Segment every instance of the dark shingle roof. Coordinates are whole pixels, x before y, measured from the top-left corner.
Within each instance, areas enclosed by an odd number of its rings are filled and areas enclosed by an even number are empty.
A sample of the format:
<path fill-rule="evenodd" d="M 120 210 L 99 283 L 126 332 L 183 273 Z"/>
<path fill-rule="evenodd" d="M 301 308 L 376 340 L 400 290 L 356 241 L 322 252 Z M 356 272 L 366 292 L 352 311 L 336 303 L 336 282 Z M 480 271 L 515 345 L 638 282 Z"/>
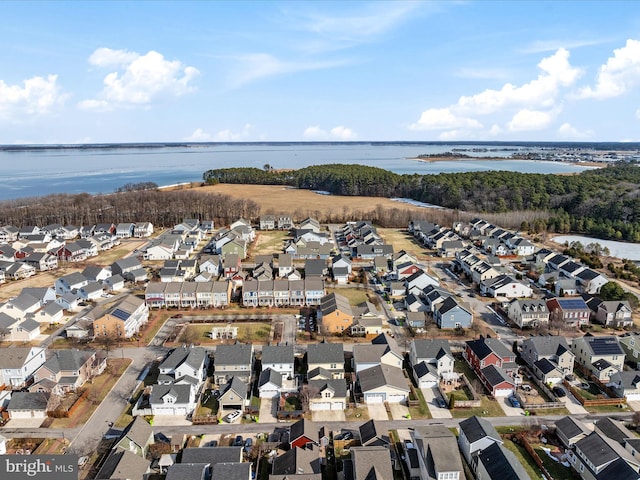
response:
<path fill-rule="evenodd" d="M 242 459 L 242 447 L 200 447 L 198 448 L 187 448 L 183 449 L 182 454 L 181 463 L 206 463 L 211 464 L 236 462 L 240 462 Z"/>
<path fill-rule="evenodd" d="M 470 443 L 473 443 L 483 438 L 488 437 L 498 440 L 501 438 L 493 426 L 486 420 L 477 416 L 473 416 L 459 423 L 459 428 L 464 432 L 465 436 Z"/>

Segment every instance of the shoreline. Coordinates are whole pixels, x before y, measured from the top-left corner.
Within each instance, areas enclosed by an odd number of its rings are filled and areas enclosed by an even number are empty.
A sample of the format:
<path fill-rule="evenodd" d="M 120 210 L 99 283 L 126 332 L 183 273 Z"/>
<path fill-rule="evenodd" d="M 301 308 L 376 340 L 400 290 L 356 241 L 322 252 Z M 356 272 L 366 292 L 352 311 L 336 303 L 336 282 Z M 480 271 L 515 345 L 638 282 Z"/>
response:
<path fill-rule="evenodd" d="M 463 157 L 437 156 L 432 157 L 405 157 L 409 160 L 417 161 L 425 163 L 448 162 L 447 161 L 455 162 L 462 161 L 516 161 L 520 160 L 524 161 L 548 163 L 564 163 L 570 165 L 597 168 L 603 168 L 607 166 L 607 162 L 586 161 L 584 162 L 572 161 L 533 159 L 521 159 L 506 157 L 471 157 L 467 156 Z"/>

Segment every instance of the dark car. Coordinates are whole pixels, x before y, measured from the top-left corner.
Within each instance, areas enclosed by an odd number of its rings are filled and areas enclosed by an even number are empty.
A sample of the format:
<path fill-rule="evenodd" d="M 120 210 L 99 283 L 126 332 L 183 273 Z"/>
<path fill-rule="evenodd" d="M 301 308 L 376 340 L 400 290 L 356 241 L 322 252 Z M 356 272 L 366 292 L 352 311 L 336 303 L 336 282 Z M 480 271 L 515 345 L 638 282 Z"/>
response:
<path fill-rule="evenodd" d="M 237 437 L 236 435 L 234 442 L 233 441 L 233 446 L 244 446 L 244 440 L 242 436 L 238 435 Z"/>
<path fill-rule="evenodd" d="M 249 452 L 251 449 L 253 445 L 253 441 L 252 438 L 247 438 L 244 443 L 244 450 L 245 452 Z"/>
<path fill-rule="evenodd" d="M 439 408 L 447 408 L 447 405 L 444 399 L 442 398 L 437 398 L 436 401 Z"/>
<path fill-rule="evenodd" d="M 566 392 L 563 388 L 559 386 L 555 386 L 552 390 L 556 397 L 564 397 L 566 396 Z"/>
<path fill-rule="evenodd" d="M 343 435 L 343 440 L 349 440 L 353 439 L 353 434 L 350 432 L 345 432 Z"/>

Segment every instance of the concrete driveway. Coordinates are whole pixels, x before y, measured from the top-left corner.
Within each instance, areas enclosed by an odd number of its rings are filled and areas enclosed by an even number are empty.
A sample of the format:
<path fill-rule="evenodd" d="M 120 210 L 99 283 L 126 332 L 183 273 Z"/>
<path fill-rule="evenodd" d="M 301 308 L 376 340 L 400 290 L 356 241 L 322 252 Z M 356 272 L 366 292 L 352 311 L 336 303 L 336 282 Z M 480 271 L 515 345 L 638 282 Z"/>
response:
<path fill-rule="evenodd" d="M 383 403 L 370 403 L 372 404 L 367 404 L 368 410 L 369 415 L 370 419 L 377 420 L 382 420 L 386 421 L 390 419 L 389 418 L 385 407 Z"/>
<path fill-rule="evenodd" d="M 41 424 L 45 421 L 45 418 L 11 418 L 2 428 L 12 429 L 13 428 L 39 428 Z"/>
<path fill-rule="evenodd" d="M 525 415 L 523 409 L 519 407 L 517 408 L 512 406 L 508 398 L 510 397 L 501 397 L 497 399 L 497 402 L 500 406 L 504 412 L 506 416 L 513 417 Z"/>
<path fill-rule="evenodd" d="M 191 426 L 193 423 L 182 416 L 162 415 L 155 415 L 153 418 L 153 423 L 154 427 L 157 426 Z"/>
<path fill-rule="evenodd" d="M 636 411 L 640 411 L 640 401 L 636 401 L 628 401 L 627 404 L 631 410 Z"/>
<path fill-rule="evenodd" d="M 409 411 L 408 406 L 400 403 L 389 403 L 392 419 L 397 420 L 407 419 L 409 415 Z"/>
<path fill-rule="evenodd" d="M 259 418 L 259 423 L 276 423 L 277 421 L 276 415 L 277 403 L 271 398 L 262 398 L 260 403 Z"/>
<path fill-rule="evenodd" d="M 437 407 L 436 398 L 440 395 L 437 392 L 437 388 L 422 388 L 421 390 L 425 399 L 428 408 L 431 414 L 432 418 L 437 419 L 451 419 L 452 417 L 451 411 L 446 408 Z"/>
<path fill-rule="evenodd" d="M 345 410 L 322 410 L 320 411 L 312 411 L 312 421 L 317 422 L 344 422 L 346 419 Z"/>
<path fill-rule="evenodd" d="M 577 400 L 569 391 L 566 396 L 559 399 L 565 404 L 567 410 L 572 414 L 587 414 L 587 411 Z"/>

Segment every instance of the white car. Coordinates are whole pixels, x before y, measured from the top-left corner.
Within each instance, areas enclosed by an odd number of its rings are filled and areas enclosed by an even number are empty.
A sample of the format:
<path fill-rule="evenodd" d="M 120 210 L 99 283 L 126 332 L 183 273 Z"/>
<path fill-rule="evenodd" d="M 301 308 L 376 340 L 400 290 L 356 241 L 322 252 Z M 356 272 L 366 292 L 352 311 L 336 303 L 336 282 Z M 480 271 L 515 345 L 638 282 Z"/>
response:
<path fill-rule="evenodd" d="M 225 418 L 225 419 L 228 423 L 232 423 L 242 415 L 242 411 L 240 410 L 236 410 L 233 412 L 228 414 Z"/>

